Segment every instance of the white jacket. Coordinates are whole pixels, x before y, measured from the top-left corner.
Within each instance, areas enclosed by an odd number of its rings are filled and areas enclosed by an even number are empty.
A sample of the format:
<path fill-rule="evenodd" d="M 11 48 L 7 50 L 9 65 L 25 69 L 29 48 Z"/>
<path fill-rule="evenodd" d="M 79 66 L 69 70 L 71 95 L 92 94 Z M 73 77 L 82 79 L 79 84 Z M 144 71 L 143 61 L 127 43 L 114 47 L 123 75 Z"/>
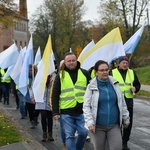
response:
<path fill-rule="evenodd" d="M 90 82 L 87 87 L 84 97 L 83 112 L 85 120 L 85 126 L 88 127 L 96 124 L 97 112 L 98 107 L 99 91 L 98 89 L 96 77 L 95 76 Z M 117 95 L 118 106 L 120 114 L 120 125 L 121 127 L 122 123 L 123 120 L 123 124 L 129 124 L 129 113 L 127 109 L 126 103 L 125 102 L 124 97 L 121 91 L 117 81 L 111 76 L 108 76 L 109 80 L 113 87 Z"/>

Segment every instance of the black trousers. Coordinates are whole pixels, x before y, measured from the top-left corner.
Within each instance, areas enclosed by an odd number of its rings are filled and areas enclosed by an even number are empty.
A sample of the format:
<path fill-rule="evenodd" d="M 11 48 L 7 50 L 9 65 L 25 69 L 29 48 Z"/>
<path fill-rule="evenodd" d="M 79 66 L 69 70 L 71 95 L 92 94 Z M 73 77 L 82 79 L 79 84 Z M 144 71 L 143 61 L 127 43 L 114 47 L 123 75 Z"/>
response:
<path fill-rule="evenodd" d="M 26 108 L 28 112 L 30 121 L 33 121 L 34 119 L 34 114 L 35 108 L 35 104 L 27 103 L 26 104 Z"/>
<path fill-rule="evenodd" d="M 0 103 L 2 100 L 2 85 L 0 85 Z"/>
<path fill-rule="evenodd" d="M 123 144 L 127 144 L 128 140 L 129 141 L 132 128 L 133 120 L 133 107 L 127 107 L 127 108 L 129 112 L 130 119 L 130 123 L 127 129 L 123 129 L 123 133 L 122 138 L 123 140 Z"/>
<path fill-rule="evenodd" d="M 16 103 L 17 108 L 19 108 L 19 100 L 17 92 L 17 90 L 14 91 L 14 92 Z"/>
<path fill-rule="evenodd" d="M 41 112 L 41 120 L 42 128 L 43 132 L 47 132 L 47 130 L 48 128 L 48 132 L 51 132 L 52 133 L 53 124 L 52 111 L 44 110 L 39 111 Z"/>
<path fill-rule="evenodd" d="M 7 104 L 9 104 L 9 99 L 10 87 L 10 83 L 8 83 L 4 82 L 2 85 L 2 92 L 4 93 L 2 93 L 4 97 L 4 105 L 7 101 Z"/>
<path fill-rule="evenodd" d="M 35 109 L 34 113 L 34 117 L 37 118 L 39 117 L 40 111 L 41 110 L 37 110 Z"/>

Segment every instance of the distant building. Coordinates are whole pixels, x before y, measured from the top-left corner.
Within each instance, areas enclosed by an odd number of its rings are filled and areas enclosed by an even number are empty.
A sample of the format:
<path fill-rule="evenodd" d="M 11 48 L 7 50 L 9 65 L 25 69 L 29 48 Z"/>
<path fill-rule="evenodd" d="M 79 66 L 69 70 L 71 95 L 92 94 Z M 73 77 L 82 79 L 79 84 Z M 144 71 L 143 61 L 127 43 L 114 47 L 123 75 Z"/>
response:
<path fill-rule="evenodd" d="M 19 0 L 19 14 L 22 16 L 18 19 L 19 18 L 14 19 L 14 21 L 15 25 L 3 30 L 0 30 L 0 52 L 1 52 L 6 49 L 11 45 L 13 44 L 13 40 L 15 41 L 19 48 L 21 47 L 19 46 L 23 47 L 27 45 L 29 39 L 28 22 L 29 22 L 27 12 L 27 4 L 26 0 Z"/>

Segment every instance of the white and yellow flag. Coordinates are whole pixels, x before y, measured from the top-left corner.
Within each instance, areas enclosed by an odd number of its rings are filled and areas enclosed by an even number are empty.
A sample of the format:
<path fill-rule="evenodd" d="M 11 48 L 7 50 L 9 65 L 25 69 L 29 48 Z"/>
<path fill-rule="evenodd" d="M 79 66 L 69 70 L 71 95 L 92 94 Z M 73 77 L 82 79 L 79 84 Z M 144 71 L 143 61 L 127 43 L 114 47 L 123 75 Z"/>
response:
<path fill-rule="evenodd" d="M 33 85 L 33 89 L 34 97 L 36 102 L 43 102 L 44 92 L 47 79 L 47 76 L 55 71 L 55 67 L 53 58 L 53 54 L 51 40 L 51 36 L 49 36 L 48 41 L 46 45 L 42 59 L 39 63 L 38 66 L 38 71 L 35 78 Z"/>
<path fill-rule="evenodd" d="M 82 59 L 84 59 L 84 56 L 95 44 L 93 38 L 92 41 L 87 45 L 85 47 L 80 54 L 78 58 L 78 60 L 79 62 L 82 62 Z M 84 61 L 84 60 L 83 60 Z"/>
<path fill-rule="evenodd" d="M 122 39 L 121 37 L 119 28 L 118 27 L 114 29 L 107 34 L 98 42 L 89 50 L 82 55 L 79 60 L 81 64 L 81 67 L 88 70 L 89 69 L 94 66 L 97 61 L 99 60 L 103 60 L 107 62 L 110 64 L 112 60 L 118 58 L 120 56 L 124 56 L 125 54 Z"/>

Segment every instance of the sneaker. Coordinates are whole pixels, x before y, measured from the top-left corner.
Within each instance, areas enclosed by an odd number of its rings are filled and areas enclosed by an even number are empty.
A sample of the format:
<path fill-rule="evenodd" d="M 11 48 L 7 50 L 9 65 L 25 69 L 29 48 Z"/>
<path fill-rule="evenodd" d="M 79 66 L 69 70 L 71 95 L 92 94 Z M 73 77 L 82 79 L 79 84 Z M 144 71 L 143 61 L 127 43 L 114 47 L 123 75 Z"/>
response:
<path fill-rule="evenodd" d="M 90 142 L 90 136 L 87 136 L 86 141 L 89 142 Z"/>

